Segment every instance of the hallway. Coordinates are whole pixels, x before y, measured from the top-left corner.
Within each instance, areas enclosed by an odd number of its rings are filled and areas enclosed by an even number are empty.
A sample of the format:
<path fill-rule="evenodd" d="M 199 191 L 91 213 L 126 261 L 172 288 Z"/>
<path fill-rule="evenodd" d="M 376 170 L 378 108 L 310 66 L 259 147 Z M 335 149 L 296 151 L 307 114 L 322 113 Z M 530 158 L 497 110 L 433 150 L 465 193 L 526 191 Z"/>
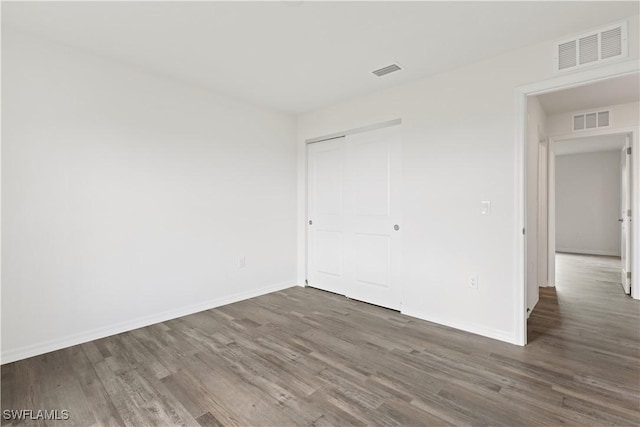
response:
<path fill-rule="evenodd" d="M 607 412 L 615 412 L 621 409 L 615 402 L 616 396 L 624 398 L 629 403 L 634 402 L 637 420 L 640 398 L 640 303 L 624 294 L 620 281 L 619 258 L 558 253 L 556 257 L 556 288 L 540 288 L 540 300 L 528 322 L 528 349 L 554 355 L 548 361 L 550 368 L 560 373 L 564 368 L 575 382 L 591 386 L 594 393 L 591 397 L 594 407 L 585 407 L 583 411 L 594 411 L 596 406 L 607 407 Z M 553 386 L 554 390 L 560 391 L 561 387 Z M 569 402 L 564 399 L 563 406 Z"/>

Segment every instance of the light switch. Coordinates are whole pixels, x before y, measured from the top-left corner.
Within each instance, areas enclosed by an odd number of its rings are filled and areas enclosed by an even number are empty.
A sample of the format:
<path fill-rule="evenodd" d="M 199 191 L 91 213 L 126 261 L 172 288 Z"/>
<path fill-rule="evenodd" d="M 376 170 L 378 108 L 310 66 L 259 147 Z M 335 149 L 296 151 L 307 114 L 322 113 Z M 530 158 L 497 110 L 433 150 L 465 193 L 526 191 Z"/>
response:
<path fill-rule="evenodd" d="M 481 215 L 490 215 L 491 213 L 491 202 L 489 201 L 481 201 Z"/>

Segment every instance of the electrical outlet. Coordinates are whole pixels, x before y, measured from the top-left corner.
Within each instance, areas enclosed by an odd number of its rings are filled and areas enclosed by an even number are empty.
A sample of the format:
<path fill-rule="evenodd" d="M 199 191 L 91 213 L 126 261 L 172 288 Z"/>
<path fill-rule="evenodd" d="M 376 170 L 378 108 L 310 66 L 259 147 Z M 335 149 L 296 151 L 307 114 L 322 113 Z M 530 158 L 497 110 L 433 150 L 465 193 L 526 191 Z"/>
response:
<path fill-rule="evenodd" d="M 470 277 L 469 286 L 469 287 L 474 289 L 478 289 L 478 275 L 473 275 Z"/>
<path fill-rule="evenodd" d="M 240 256 L 238 259 L 238 268 L 245 268 L 246 266 L 246 261 L 245 256 Z"/>

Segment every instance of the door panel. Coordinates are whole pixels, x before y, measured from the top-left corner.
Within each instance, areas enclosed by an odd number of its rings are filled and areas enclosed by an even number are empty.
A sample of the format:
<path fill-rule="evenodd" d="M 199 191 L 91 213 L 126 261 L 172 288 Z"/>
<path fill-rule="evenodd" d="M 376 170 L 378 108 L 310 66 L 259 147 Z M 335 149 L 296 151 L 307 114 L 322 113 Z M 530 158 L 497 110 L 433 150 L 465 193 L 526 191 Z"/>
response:
<path fill-rule="evenodd" d="M 316 173 L 315 180 L 315 195 L 317 201 L 315 215 L 316 219 L 320 215 L 340 216 L 342 213 L 342 193 L 341 189 L 342 183 L 342 166 L 340 149 L 336 148 L 331 150 L 323 151 L 318 152 L 315 160 L 316 164 L 314 169 Z"/>
<path fill-rule="evenodd" d="M 342 275 L 342 232 L 319 230 L 317 231 L 315 240 L 316 268 L 318 272 L 339 277 Z"/>
<path fill-rule="evenodd" d="M 400 270 L 400 205 L 399 196 L 401 164 L 401 149 L 397 128 L 386 128 L 349 136 L 335 140 L 315 143 L 309 147 L 309 177 L 308 206 L 309 218 L 313 223 L 308 226 L 309 245 L 308 258 L 308 279 L 311 286 L 343 294 L 351 298 L 399 310 L 401 303 L 399 282 Z"/>
<path fill-rule="evenodd" d="M 387 288 L 389 287 L 389 275 L 391 268 L 391 260 L 390 253 L 391 249 L 389 236 L 381 235 L 356 234 L 356 278 L 357 284 L 381 286 Z"/>
<path fill-rule="evenodd" d="M 333 292 L 346 293 L 343 266 L 344 230 L 343 188 L 344 180 L 344 145 L 340 139 L 309 145 L 308 182 L 308 219 L 314 223 L 308 226 L 308 255 L 307 266 L 308 270 L 307 279 L 310 284 Z"/>
<path fill-rule="evenodd" d="M 390 187 L 389 142 L 384 140 L 367 143 L 355 143 L 351 157 L 355 163 L 356 207 L 356 215 L 365 216 L 388 216 L 390 205 L 389 195 Z"/>

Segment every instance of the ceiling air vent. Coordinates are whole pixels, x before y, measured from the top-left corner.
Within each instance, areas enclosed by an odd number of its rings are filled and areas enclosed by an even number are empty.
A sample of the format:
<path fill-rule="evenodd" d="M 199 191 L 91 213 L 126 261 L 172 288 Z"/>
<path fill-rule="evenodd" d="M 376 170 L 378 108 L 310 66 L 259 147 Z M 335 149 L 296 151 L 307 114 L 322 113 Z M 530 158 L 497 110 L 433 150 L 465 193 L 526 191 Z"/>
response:
<path fill-rule="evenodd" d="M 608 60 L 613 59 L 623 58 L 627 56 L 628 49 L 627 28 L 627 22 L 625 21 L 598 30 L 560 41 L 555 46 L 555 67 L 556 71 L 562 71 L 591 65 Z"/>
<path fill-rule="evenodd" d="M 572 115 L 572 131 L 578 131 L 589 130 L 598 128 L 607 127 L 610 125 L 610 110 L 603 110 L 605 111 L 600 111 L 580 113 Z"/>
<path fill-rule="evenodd" d="M 392 64 L 374 71 L 373 72 L 376 76 L 381 77 L 388 74 L 398 71 L 403 69 L 397 64 Z"/>

